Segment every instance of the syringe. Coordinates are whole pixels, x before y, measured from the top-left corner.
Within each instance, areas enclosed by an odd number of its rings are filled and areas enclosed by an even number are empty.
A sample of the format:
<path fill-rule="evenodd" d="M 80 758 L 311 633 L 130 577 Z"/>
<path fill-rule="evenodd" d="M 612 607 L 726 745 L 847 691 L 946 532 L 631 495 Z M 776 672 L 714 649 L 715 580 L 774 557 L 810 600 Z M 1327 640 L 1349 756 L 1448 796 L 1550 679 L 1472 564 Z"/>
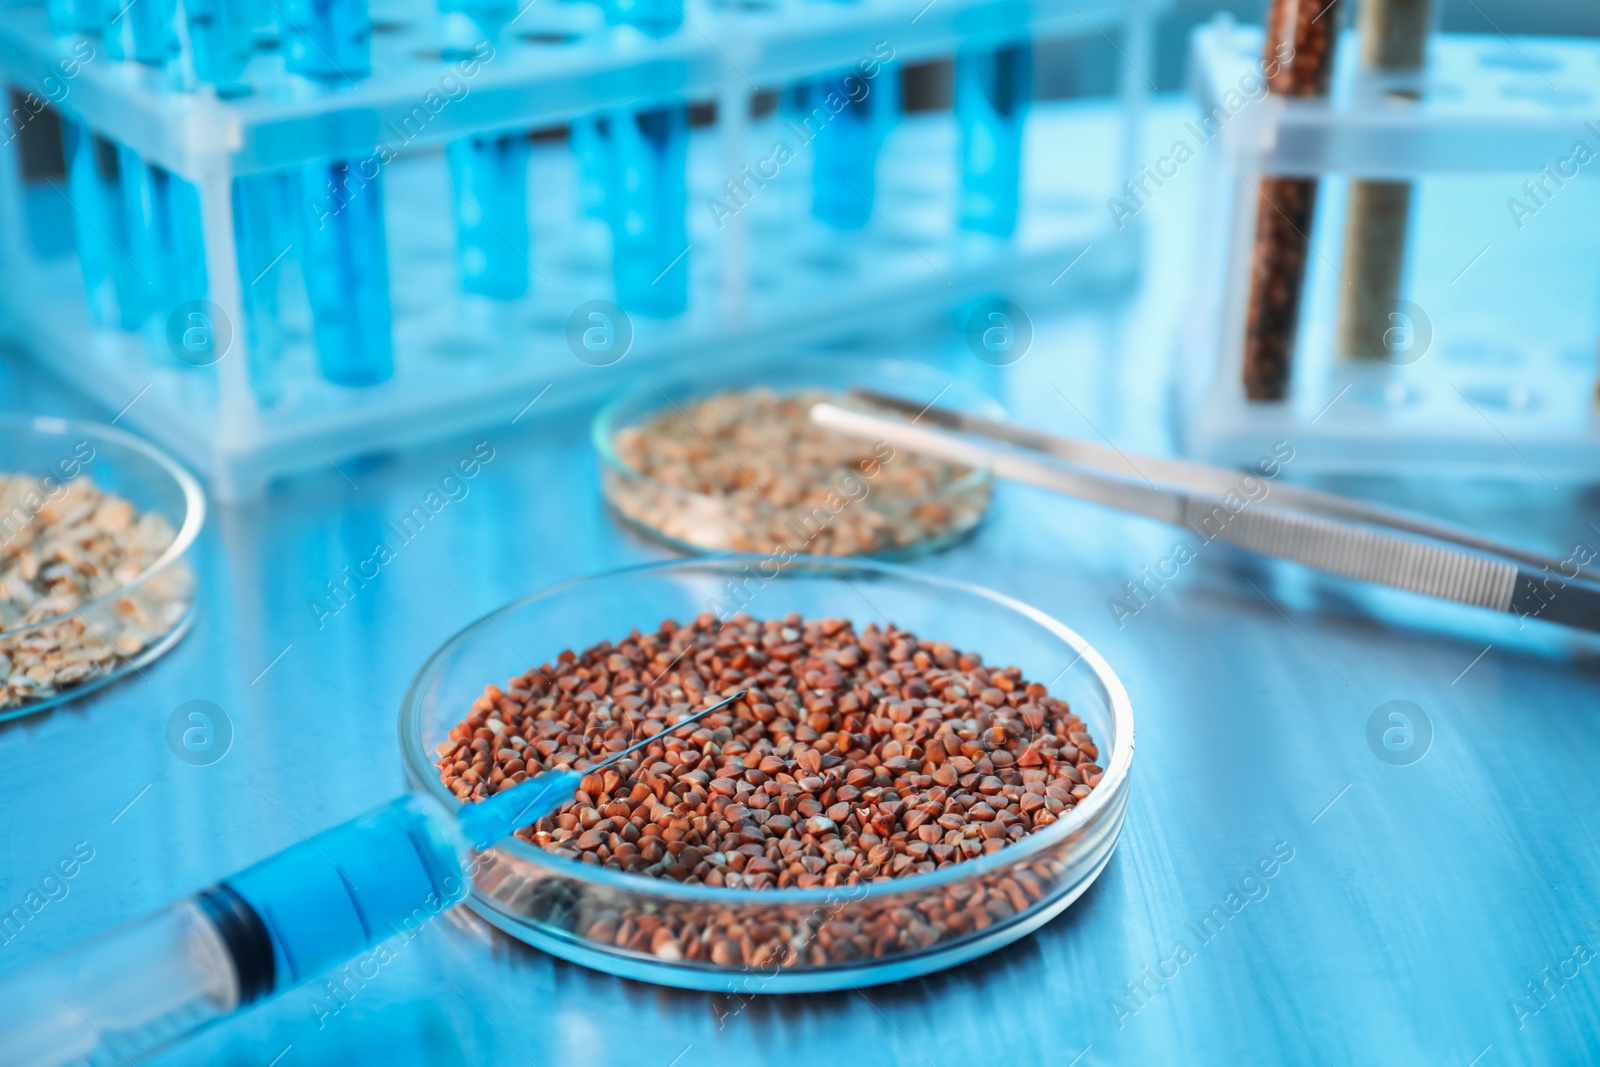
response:
<path fill-rule="evenodd" d="M 743 690 L 647 736 L 594 765 L 551 770 L 482 801 L 450 810 L 432 798 L 413 793 L 299 843 L 187 899 L 108 933 L 0 982 L 0 1062 L 12 1067 L 61 1067 L 65 1064 L 131 1062 L 143 1058 L 250 1004 L 289 989 L 399 932 L 414 928 L 466 898 L 470 854 L 552 813 L 575 796 L 584 775 L 604 769 L 647 745 L 746 696 Z"/>

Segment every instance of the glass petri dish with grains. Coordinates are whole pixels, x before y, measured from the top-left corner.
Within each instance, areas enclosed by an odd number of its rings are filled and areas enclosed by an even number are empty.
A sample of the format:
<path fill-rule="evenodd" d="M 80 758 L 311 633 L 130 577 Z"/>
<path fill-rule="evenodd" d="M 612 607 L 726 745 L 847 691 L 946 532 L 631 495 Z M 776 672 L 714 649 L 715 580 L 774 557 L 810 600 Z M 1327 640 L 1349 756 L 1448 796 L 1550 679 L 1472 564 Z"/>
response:
<path fill-rule="evenodd" d="M 962 538 L 979 524 L 991 496 L 989 472 L 916 456 L 883 443 L 860 442 L 809 422 L 809 407 L 822 400 L 857 407 L 871 406 L 849 392 L 859 387 L 994 418 L 1005 415 L 1000 405 L 969 385 L 923 364 L 825 357 L 642 385 L 617 397 L 597 414 L 591 434 L 599 456 L 602 491 L 611 512 L 629 527 L 686 552 L 742 552 L 904 558 L 941 548 Z"/>
<path fill-rule="evenodd" d="M 49 708 L 92 691 L 150 663 L 173 646 L 191 626 L 196 585 L 188 554 L 204 522 L 204 495 L 195 479 L 162 451 L 142 439 L 109 426 L 60 418 L 0 415 L 0 721 Z"/>
<path fill-rule="evenodd" d="M 586 780 L 570 805 L 476 856 L 469 905 L 494 926 L 560 957 L 618 975 L 680 987 L 743 993 L 815 991 L 894 981 L 951 966 L 1002 947 L 1051 920 L 1086 891 L 1108 861 L 1124 821 L 1133 744 L 1133 716 L 1123 686 L 1097 652 L 1063 624 L 999 593 L 878 563 L 801 557 L 765 573 L 761 557 L 717 557 L 654 563 L 564 583 L 509 604 L 453 637 L 422 667 L 403 700 L 400 737 L 409 780 L 446 804 L 469 803 L 558 766 L 582 772 L 641 736 L 660 740 Z M 671 725 L 699 708 L 741 692 L 741 700 L 685 728 Z"/>

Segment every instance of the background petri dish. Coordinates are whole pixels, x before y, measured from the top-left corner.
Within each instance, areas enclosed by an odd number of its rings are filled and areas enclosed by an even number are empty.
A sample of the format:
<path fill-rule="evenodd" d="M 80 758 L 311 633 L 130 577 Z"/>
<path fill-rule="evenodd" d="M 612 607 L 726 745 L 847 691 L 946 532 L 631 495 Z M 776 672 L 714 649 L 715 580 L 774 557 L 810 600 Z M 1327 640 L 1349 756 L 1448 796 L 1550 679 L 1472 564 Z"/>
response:
<path fill-rule="evenodd" d="M 121 648 L 111 658 L 98 662 L 79 679 L 74 671 L 35 688 L 38 695 L 7 707 L 0 697 L 0 721 L 45 710 L 93 691 L 145 666 L 166 652 L 187 632 L 194 615 L 195 584 L 189 553 L 205 519 L 205 496 L 196 480 L 161 450 L 132 434 L 99 423 L 38 416 L 0 415 L 0 473 L 50 477 L 54 485 L 90 477 L 101 490 L 127 499 L 138 512 L 164 515 L 176 535 L 165 551 L 144 570 L 111 592 L 64 614 L 27 622 L 0 622 L 0 670 L 20 670 L 31 652 L 55 646 L 74 633 L 89 633 Z M 9 543 L 20 527 L 33 520 L 26 508 L 0 516 L 0 548 Z"/>
<path fill-rule="evenodd" d="M 852 387 L 865 387 L 922 404 L 932 404 L 997 420 L 1004 418 L 1004 410 L 996 401 L 966 383 L 921 363 L 812 356 L 796 360 L 648 383 L 622 393 L 599 410 L 592 425 L 592 440 L 598 454 L 602 493 L 611 513 L 625 526 L 686 553 L 768 551 L 780 542 L 799 553 L 823 555 L 805 539 L 806 532 L 830 525 L 851 530 L 851 543 L 861 543 L 854 531 L 876 530 L 869 547 L 836 554 L 900 560 L 949 546 L 975 529 L 988 507 L 992 479 L 988 471 L 976 469 L 946 481 L 930 494 L 897 497 L 869 485 L 866 495 L 829 515 L 817 515 L 815 502 L 772 509 L 728 496 L 698 492 L 658 481 L 638 471 L 617 453 L 616 433 L 675 407 L 684 412 L 694 403 L 715 393 L 765 387 L 781 395 L 821 389 L 845 404 L 859 404 L 845 396 Z"/>
<path fill-rule="evenodd" d="M 831 990 L 895 981 L 952 966 L 1003 947 L 1057 916 L 1089 887 L 1109 860 L 1125 819 L 1134 736 L 1132 710 L 1123 686 L 1098 653 L 1068 627 L 1029 606 L 976 586 L 865 561 L 807 558 L 763 570 L 764 557 L 735 556 L 653 563 L 562 583 L 509 604 L 455 635 L 429 659 L 406 692 L 400 716 L 401 744 L 409 781 L 447 805 L 459 803 L 440 781 L 432 754 L 491 681 L 496 685 L 560 653 L 656 626 L 664 618 L 687 619 L 707 610 L 732 614 L 724 597 L 729 582 L 749 582 L 748 612 L 761 619 L 797 612 L 896 626 L 983 655 L 987 665 L 1019 665 L 1028 679 L 1045 681 L 1085 722 L 1100 748 L 1104 777 L 1088 798 L 1050 825 L 997 852 L 923 874 L 853 887 L 751 890 L 691 885 L 569 861 L 519 839 L 507 839 L 478 856 L 469 906 L 508 934 L 562 958 L 616 975 L 672 986 L 749 994 Z M 798 956 L 786 965 L 770 962 L 719 966 L 707 960 L 667 959 L 616 945 L 616 930 L 629 921 L 710 937 L 737 926 L 749 934 L 786 939 Z"/>

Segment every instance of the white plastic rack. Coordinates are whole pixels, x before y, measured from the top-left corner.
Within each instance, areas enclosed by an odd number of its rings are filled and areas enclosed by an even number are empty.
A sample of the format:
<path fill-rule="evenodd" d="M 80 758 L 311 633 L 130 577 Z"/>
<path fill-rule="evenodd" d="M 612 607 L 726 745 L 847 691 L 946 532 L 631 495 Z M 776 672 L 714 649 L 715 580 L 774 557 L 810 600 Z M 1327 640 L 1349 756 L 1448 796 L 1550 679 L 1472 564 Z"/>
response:
<path fill-rule="evenodd" d="M 1426 68 L 1418 74 L 1380 76 L 1359 70 L 1354 32 L 1340 41 L 1332 91 L 1325 100 L 1259 96 L 1262 31 L 1220 19 L 1194 31 L 1189 77 L 1202 117 L 1185 135 L 1206 166 L 1206 210 L 1195 304 L 1178 344 L 1181 437 L 1191 455 L 1229 464 L 1251 464 L 1278 440 L 1293 443 L 1297 469 L 1386 473 L 1398 470 L 1592 482 L 1600 471 L 1600 429 L 1596 417 L 1596 291 L 1553 309 L 1547 293 L 1575 270 L 1592 275 L 1600 261 L 1592 238 L 1551 220 L 1520 227 L 1509 203 L 1580 205 L 1588 193 L 1569 184 L 1577 177 L 1576 145 L 1600 158 L 1600 41 L 1437 34 L 1429 41 Z M 1418 241 L 1414 211 L 1407 305 L 1390 317 L 1395 359 L 1363 360 L 1336 355 L 1334 342 L 1341 273 L 1344 197 L 1349 178 L 1412 180 L 1432 217 L 1431 237 L 1460 244 L 1447 255 Z M 1259 184 L 1264 176 L 1318 177 L 1321 185 L 1289 395 L 1282 401 L 1247 401 L 1241 377 Z M 1567 178 L 1544 176 L 1565 164 Z"/>
<path fill-rule="evenodd" d="M 254 497 L 275 477 L 331 461 L 512 420 L 537 395 L 550 406 L 587 401 L 629 375 L 671 363 L 725 361 L 795 343 L 885 330 L 1026 284 L 1062 297 L 1127 279 L 1138 268 L 1138 229 L 1114 227 L 1103 206 L 1132 159 L 1144 83 L 1131 75 L 1115 104 L 1036 104 L 1027 113 L 1018 224 L 1004 239 L 957 226 L 961 181 L 956 120 L 949 114 L 907 115 L 883 137 L 870 222 L 855 231 L 834 230 L 809 217 L 811 157 L 791 106 L 755 116 L 758 95 L 891 54 L 896 64 L 955 54 L 958 49 L 1120 34 L 1125 54 L 1148 55 L 1149 16 L 1162 0 L 867 0 L 853 4 L 788 1 L 764 7 L 686 3 L 679 30 L 653 39 L 581 2 L 526 4 L 468 76 L 439 50 L 448 26 L 436 12 L 372 10 L 370 75 L 319 81 L 286 72 L 279 53 L 252 59 L 244 94 L 220 96 L 179 63 L 158 68 L 110 58 L 101 39 L 52 35 L 42 6 L 0 10 L 0 81 L 45 96 L 71 121 L 194 187 L 206 294 L 229 344 L 215 365 L 193 366 L 169 354 L 171 320 L 124 328 L 93 315 L 71 234 L 85 225 L 66 178 L 27 174 L 14 136 L 0 150 L 0 333 L 198 469 L 221 498 Z M 661 318 L 633 313 L 627 359 L 605 368 L 577 358 L 569 342 L 575 308 L 613 297 L 610 232 L 591 202 L 580 154 L 564 143 L 534 140 L 526 181 L 533 281 L 526 295 L 500 301 L 462 292 L 446 144 L 563 126 L 611 109 L 715 103 L 716 121 L 687 135 L 686 255 L 687 308 Z M 259 255 L 243 266 L 235 183 L 320 161 L 370 158 L 380 143 L 396 153 L 381 166 L 393 375 L 373 385 L 336 385 L 320 376 L 304 286 L 313 270 L 288 229 L 283 256 Z M 770 156 L 778 140 L 794 151 L 774 180 L 728 201 L 728 182 Z M 271 382 L 257 377 L 250 341 L 265 326 L 276 336 Z M 281 286 L 270 323 L 248 322 L 248 288 Z M 64 58 L 91 52 L 64 78 Z"/>

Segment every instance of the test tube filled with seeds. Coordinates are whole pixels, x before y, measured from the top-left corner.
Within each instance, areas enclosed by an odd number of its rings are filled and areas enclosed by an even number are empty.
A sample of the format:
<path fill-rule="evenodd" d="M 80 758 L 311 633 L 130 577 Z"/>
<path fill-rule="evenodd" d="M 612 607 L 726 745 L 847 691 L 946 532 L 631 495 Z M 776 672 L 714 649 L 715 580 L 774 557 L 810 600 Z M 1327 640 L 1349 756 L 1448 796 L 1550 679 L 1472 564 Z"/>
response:
<path fill-rule="evenodd" d="M 1243 356 L 1242 376 L 1247 398 L 1258 401 L 1279 400 L 1286 395 L 1290 377 L 1318 187 L 1316 178 L 1265 176 L 1260 179 Z M 1269 92 L 1292 97 L 1325 96 L 1331 75 L 1341 6 L 1340 0 L 1272 0 L 1264 46 L 1263 61 Z"/>
<path fill-rule="evenodd" d="M 1409 226 L 1412 186 L 1408 181 L 1353 179 L 1350 184 L 1345 230 L 1342 274 L 1348 283 L 1340 292 L 1337 344 L 1339 355 L 1363 359 L 1383 359 L 1388 353 L 1384 340 L 1389 324 L 1387 317 L 1400 297 Z M 1366 71 L 1380 75 L 1420 71 L 1424 62 L 1426 41 L 1433 7 L 1432 0 L 1364 0 L 1358 17 L 1362 64 Z M 1384 91 L 1388 100 L 1416 98 L 1414 87 L 1393 87 Z"/>

